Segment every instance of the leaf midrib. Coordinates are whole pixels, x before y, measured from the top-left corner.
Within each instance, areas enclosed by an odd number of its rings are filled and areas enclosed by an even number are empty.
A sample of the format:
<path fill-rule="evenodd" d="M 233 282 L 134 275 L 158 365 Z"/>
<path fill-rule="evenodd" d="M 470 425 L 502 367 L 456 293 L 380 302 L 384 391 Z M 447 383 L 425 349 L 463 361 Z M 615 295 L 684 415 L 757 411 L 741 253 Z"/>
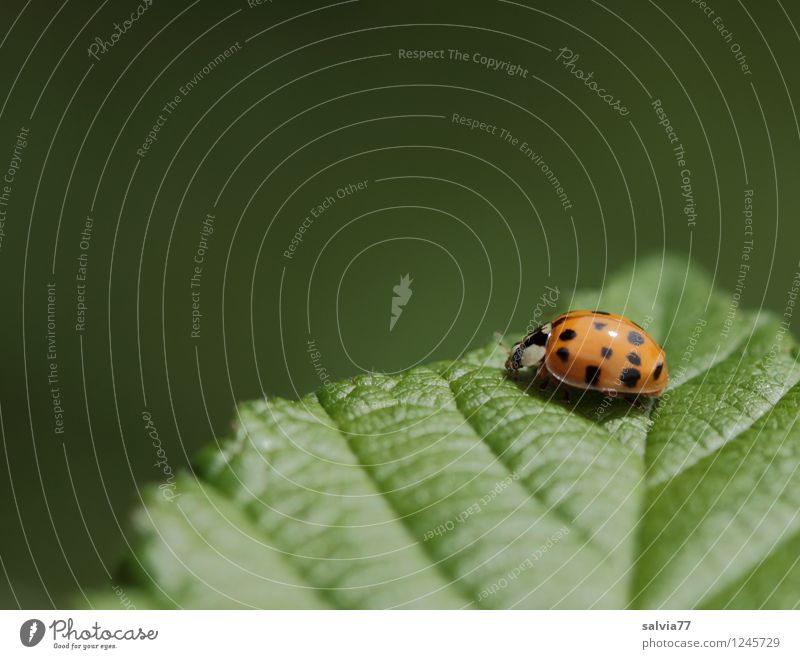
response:
<path fill-rule="evenodd" d="M 541 487 L 535 490 L 528 485 L 525 479 L 520 479 L 529 494 L 547 508 L 547 514 L 557 518 L 559 522 L 573 530 L 587 544 L 597 544 L 593 534 L 580 526 L 576 525 L 570 514 L 560 505 L 553 505 L 543 496 Z M 483 434 L 477 426 L 472 414 L 467 415 L 464 411 L 458 395 L 454 390 L 452 381 L 443 378 L 448 385 L 460 413 L 472 429 L 474 433 L 503 466 L 509 475 L 515 475 L 515 471 L 507 461 L 506 454 L 511 448 L 512 443 L 503 451 L 498 454 L 491 442 L 487 441 L 489 432 Z M 501 418 L 492 428 L 492 431 L 503 422 Z M 475 371 L 470 377 L 476 377 L 479 371 Z M 540 485 L 546 485 L 552 475 Z M 610 435 L 609 439 L 613 441 Z"/>
<path fill-rule="evenodd" d="M 384 495 L 381 484 L 376 478 L 371 467 L 362 463 L 359 456 L 351 445 L 352 433 L 343 428 L 340 422 L 326 406 L 324 398 L 320 395 L 323 390 L 318 390 L 316 397 L 317 401 L 330 422 L 330 427 L 334 428 L 344 440 L 344 442 L 357 464 L 366 475 L 374 487 L 399 522 L 411 543 L 415 543 L 447 584 L 446 588 L 456 589 L 458 593 L 466 602 L 465 606 L 469 608 L 474 602 L 474 597 L 465 584 L 462 578 L 464 575 L 451 574 L 443 564 L 444 560 L 438 558 L 432 551 L 431 547 L 425 543 L 420 543 L 405 513 L 397 507 L 392 497 Z M 404 604 L 399 604 L 392 608 L 401 608 Z M 381 410 L 387 408 L 382 406 Z"/>

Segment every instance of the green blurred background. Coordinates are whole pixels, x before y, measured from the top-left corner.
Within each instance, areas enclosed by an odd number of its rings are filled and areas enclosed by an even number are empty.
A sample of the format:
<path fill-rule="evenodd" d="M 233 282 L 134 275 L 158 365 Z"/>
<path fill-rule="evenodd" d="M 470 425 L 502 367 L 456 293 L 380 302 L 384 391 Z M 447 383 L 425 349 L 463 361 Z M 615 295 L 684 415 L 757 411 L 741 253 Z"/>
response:
<path fill-rule="evenodd" d="M 363 370 L 394 371 L 464 352 L 500 331 L 524 329 L 547 285 L 567 296 L 576 288 L 601 286 L 608 272 L 645 255 L 667 251 L 707 267 L 720 290 L 735 290 L 746 241 L 753 240 L 740 304 L 781 310 L 798 264 L 800 147 L 797 113 L 800 10 L 793 3 L 711 1 L 712 16 L 693 2 L 338 2 L 106 1 L 3 0 L 1 11 L 0 164 L 16 166 L 7 194 L 0 249 L 4 320 L 1 389 L 3 442 L 0 606 L 65 607 L 79 588 L 112 588 L 113 567 L 126 548 L 125 521 L 143 483 L 164 481 L 164 468 L 179 470 L 199 448 L 226 435 L 236 402 L 264 395 L 294 397 Z M 390 332 L 393 289 L 409 273 L 413 294 Z M 696 220 L 687 223 L 683 183 L 673 147 L 683 145 Z M 629 110 L 623 117 L 574 74 L 580 68 Z M 676 134 L 672 144 L 653 103 L 659 100 Z M 752 190 L 752 234 L 745 233 L 745 190 Z M 158 431 L 161 459 L 142 417 L 147 412 Z M 408 59 L 400 51 L 438 51 L 440 58 Z M 161 124 L 150 149 L 137 154 L 156 123 Z M 557 58 L 562 47 L 573 52 L 571 71 Z M 486 123 L 487 131 L 462 125 L 459 116 Z M 79 329 L 79 293 L 85 294 L 85 326 Z M 199 246 L 204 248 L 201 271 L 191 287 Z M 54 395 L 63 414 L 63 432 L 57 432 Z M 307 217 L 301 243 L 284 255 Z M 82 244 L 87 215 L 93 220 L 89 244 Z M 518 67 L 492 69 L 483 57 Z"/>

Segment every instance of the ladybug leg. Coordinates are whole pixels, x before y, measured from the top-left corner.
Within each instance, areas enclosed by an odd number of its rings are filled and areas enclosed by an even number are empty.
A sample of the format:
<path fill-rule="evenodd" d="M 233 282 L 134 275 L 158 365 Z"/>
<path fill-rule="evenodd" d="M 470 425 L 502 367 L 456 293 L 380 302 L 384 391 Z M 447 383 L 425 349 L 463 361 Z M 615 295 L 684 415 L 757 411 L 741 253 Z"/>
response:
<path fill-rule="evenodd" d="M 625 396 L 626 400 L 630 403 L 631 408 L 634 408 L 641 411 L 645 411 L 645 403 L 641 400 L 640 396 L 632 394 Z"/>
<path fill-rule="evenodd" d="M 569 395 L 569 390 L 565 388 L 564 390 L 564 394 L 563 399 L 564 397 L 564 402 L 569 403 L 571 403 L 570 394 Z"/>
<path fill-rule="evenodd" d="M 540 391 L 544 390 L 548 387 L 550 380 L 547 370 L 543 367 L 543 363 L 540 363 L 533 377 L 533 381 L 540 379 L 540 383 L 539 387 Z"/>

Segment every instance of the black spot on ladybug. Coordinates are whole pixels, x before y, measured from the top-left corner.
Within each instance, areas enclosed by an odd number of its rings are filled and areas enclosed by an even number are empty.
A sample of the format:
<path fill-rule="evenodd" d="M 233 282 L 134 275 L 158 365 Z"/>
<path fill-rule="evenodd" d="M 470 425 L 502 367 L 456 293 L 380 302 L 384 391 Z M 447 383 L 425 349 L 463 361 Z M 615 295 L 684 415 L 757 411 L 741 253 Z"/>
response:
<path fill-rule="evenodd" d="M 607 347 L 601 347 L 600 352 L 603 357 L 610 357 L 613 353 L 612 349 Z"/>
<path fill-rule="evenodd" d="M 605 315 L 610 315 L 610 313 L 605 311 L 602 311 L 597 310 L 590 312 L 594 314 Z"/>
<path fill-rule="evenodd" d="M 635 387 L 638 382 L 641 378 L 641 373 L 638 369 L 632 368 L 624 368 L 621 372 L 619 378 L 622 384 L 630 388 Z"/>
<path fill-rule="evenodd" d="M 594 385 L 599 378 L 601 373 L 601 369 L 596 366 L 590 365 L 586 367 L 585 376 L 585 382 L 590 385 Z"/>
<path fill-rule="evenodd" d="M 641 360 L 639 356 L 635 353 L 634 352 L 630 352 L 627 356 L 628 361 L 633 364 L 638 366 L 641 365 Z"/>
<path fill-rule="evenodd" d="M 653 372 L 653 376 L 654 380 L 660 379 L 659 378 L 663 369 L 663 363 L 659 363 L 655 368 Z"/>
<path fill-rule="evenodd" d="M 566 320 L 566 316 L 562 315 L 551 323 L 551 328 L 554 328 L 562 323 Z"/>
<path fill-rule="evenodd" d="M 601 322 L 596 322 L 595 321 L 594 326 L 597 330 L 601 330 L 607 326 L 607 323 Z"/>
<path fill-rule="evenodd" d="M 555 351 L 555 353 L 562 361 L 566 362 L 569 358 L 570 354 L 568 349 L 563 347 L 562 347 Z"/>
<path fill-rule="evenodd" d="M 629 343 L 637 346 L 641 346 L 645 341 L 643 335 L 638 332 L 631 330 L 628 334 L 628 339 Z"/>
<path fill-rule="evenodd" d="M 566 341 L 574 339 L 578 335 L 575 331 L 571 329 L 566 329 L 559 334 L 559 339 Z"/>

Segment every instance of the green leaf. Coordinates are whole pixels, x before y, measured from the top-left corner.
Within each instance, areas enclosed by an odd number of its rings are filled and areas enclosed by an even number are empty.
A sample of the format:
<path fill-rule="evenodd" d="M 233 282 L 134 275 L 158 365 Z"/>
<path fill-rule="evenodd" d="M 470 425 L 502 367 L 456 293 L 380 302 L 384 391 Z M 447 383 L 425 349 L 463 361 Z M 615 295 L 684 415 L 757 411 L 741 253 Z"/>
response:
<path fill-rule="evenodd" d="M 194 475 L 180 478 L 172 501 L 153 488 L 135 517 L 133 551 L 126 565 L 124 587 L 152 606 L 314 608 L 463 608 L 696 608 L 796 608 L 800 602 L 800 428 L 796 422 L 800 397 L 797 345 L 778 318 L 737 308 L 732 296 L 716 291 L 707 275 L 676 259 L 654 259 L 607 278 L 603 289 L 562 297 L 564 307 L 605 309 L 632 317 L 664 344 L 671 370 L 670 388 L 659 400 L 641 407 L 596 393 L 573 391 L 571 403 L 562 400 L 560 391 L 540 390 L 527 374 L 514 382 L 501 368 L 507 351 L 494 340 L 457 361 L 433 363 L 395 377 L 371 373 L 331 385 L 296 402 L 274 399 L 239 406 L 233 437 L 221 446 L 209 447 L 197 461 Z M 112 600 L 106 592 L 91 603 Z"/>

